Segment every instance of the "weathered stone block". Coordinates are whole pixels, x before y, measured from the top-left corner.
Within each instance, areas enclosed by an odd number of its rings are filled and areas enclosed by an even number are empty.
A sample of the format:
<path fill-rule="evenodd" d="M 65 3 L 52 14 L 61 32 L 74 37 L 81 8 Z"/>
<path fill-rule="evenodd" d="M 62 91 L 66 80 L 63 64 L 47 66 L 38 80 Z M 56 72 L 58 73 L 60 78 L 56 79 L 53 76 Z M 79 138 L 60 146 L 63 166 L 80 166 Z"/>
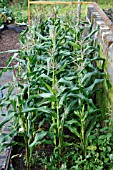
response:
<path fill-rule="evenodd" d="M 87 12 L 87 16 L 91 23 L 91 14 L 92 12 L 96 12 L 95 8 L 91 5 L 90 7 L 89 5 Z"/>
<path fill-rule="evenodd" d="M 102 39 L 102 34 L 105 32 L 107 32 L 111 30 L 105 25 L 106 26 L 102 26 L 99 28 L 99 32 L 101 36 Z"/>
<path fill-rule="evenodd" d="M 108 31 L 102 33 L 102 39 L 105 43 L 106 42 L 107 36 L 111 36 L 112 38 L 112 33 L 109 29 Z"/>
<path fill-rule="evenodd" d="M 113 86 L 113 63 L 108 63 L 108 70 L 107 71 L 109 75 L 110 79 L 110 80 Z"/>
<path fill-rule="evenodd" d="M 113 43 L 109 46 L 108 51 L 108 60 L 113 63 Z M 112 74 L 113 74 L 113 73 L 112 72 Z"/>
<path fill-rule="evenodd" d="M 108 34 L 110 35 L 106 35 L 104 40 L 106 44 L 107 48 L 113 43 L 113 34 Z"/>

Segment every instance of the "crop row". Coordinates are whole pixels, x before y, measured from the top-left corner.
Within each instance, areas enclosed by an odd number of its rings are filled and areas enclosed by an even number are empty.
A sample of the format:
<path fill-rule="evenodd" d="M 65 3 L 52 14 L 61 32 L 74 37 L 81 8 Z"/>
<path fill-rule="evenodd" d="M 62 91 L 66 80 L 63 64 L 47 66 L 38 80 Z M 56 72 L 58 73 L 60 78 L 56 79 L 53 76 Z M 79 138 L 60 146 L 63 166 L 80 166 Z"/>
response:
<path fill-rule="evenodd" d="M 63 21 L 59 18 L 55 19 L 51 18 L 40 22 L 40 24 L 34 25 L 23 32 L 20 39 L 22 45 L 22 49 L 12 57 L 11 57 L 7 63 L 8 66 L 12 60 L 16 60 L 17 64 L 12 67 L 14 74 L 14 82 L 10 83 L 2 88 L 8 88 L 8 94 L 2 98 L 0 103 L 1 109 L 5 106 L 8 111 L 4 115 L 4 120 L 0 125 L 2 128 L 9 120 L 11 124 L 10 129 L 10 135 L 2 134 L 0 138 L 2 144 L 0 150 L 1 150 L 10 145 L 18 144 L 25 147 L 26 153 L 26 165 L 28 170 L 32 167 L 35 159 L 36 151 L 38 152 L 37 160 L 37 164 L 42 166 L 45 169 L 82 169 L 103 168 L 112 166 L 112 159 L 111 146 L 109 146 L 109 151 L 111 157 L 107 155 L 108 146 L 103 147 L 106 143 L 102 144 L 102 139 L 110 142 L 112 136 L 111 132 L 105 133 L 109 128 L 106 123 L 105 128 L 101 125 L 104 121 L 106 116 L 103 115 L 101 107 L 98 107 L 98 96 L 103 90 L 103 83 L 107 82 L 105 73 L 104 72 L 104 66 L 105 62 L 103 58 L 100 57 L 99 50 L 99 45 L 95 43 L 94 35 L 98 30 L 92 30 L 92 27 L 87 24 L 89 23 L 81 22 L 78 24 L 73 24 L 69 25 L 67 21 Z M 12 143 L 6 143 L 7 139 L 18 135 L 24 138 L 24 142 L 17 142 L 13 140 Z M 39 152 L 44 145 L 45 149 L 49 145 L 50 154 L 48 155 L 45 151 L 40 156 Z M 88 32 L 87 36 L 83 36 L 86 28 Z M 17 94 L 12 94 L 15 88 L 17 89 Z M 102 155 L 104 151 L 104 158 Z M 106 145 L 110 145 L 107 142 Z"/>

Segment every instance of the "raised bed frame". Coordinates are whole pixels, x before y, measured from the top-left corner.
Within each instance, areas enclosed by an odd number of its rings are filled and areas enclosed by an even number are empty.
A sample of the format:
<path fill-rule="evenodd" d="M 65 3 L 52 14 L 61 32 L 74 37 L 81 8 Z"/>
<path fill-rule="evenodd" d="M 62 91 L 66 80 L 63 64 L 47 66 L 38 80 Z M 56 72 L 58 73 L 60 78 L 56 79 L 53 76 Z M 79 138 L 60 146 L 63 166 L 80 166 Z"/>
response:
<path fill-rule="evenodd" d="M 45 5 L 45 4 L 48 5 L 58 5 L 62 4 L 67 5 L 80 4 L 86 4 L 84 5 L 88 4 L 86 5 L 92 4 L 92 2 L 74 2 L 68 1 L 70 2 L 61 1 L 63 2 L 59 1 L 32 1 L 28 0 L 28 22 L 30 26 L 30 10 L 31 12 L 30 7 L 31 4 L 38 5 L 40 4 Z M 78 12 L 80 12 L 79 10 Z"/>
<path fill-rule="evenodd" d="M 52 5 L 56 5 L 63 4 L 68 5 L 79 4 L 84 5 L 82 4 L 87 5 L 92 5 L 100 15 L 101 17 L 105 22 L 107 26 L 108 26 L 112 33 L 113 33 L 113 24 L 109 18 L 108 18 L 104 12 L 98 5 L 96 2 L 70 2 L 70 1 L 68 2 L 62 1 L 63 2 L 59 1 L 32 1 L 28 0 L 28 22 L 30 25 L 30 14 L 31 8 L 30 10 L 30 5 L 34 4 L 35 5 L 39 5 L 40 4 L 45 5 L 43 4 Z"/>

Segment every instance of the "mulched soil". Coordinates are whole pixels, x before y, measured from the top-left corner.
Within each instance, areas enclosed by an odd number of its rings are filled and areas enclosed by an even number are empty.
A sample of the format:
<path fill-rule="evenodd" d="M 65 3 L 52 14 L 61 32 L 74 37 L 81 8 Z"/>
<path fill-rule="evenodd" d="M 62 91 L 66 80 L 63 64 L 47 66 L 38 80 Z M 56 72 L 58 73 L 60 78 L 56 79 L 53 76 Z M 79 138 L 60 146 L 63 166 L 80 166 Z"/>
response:
<path fill-rule="evenodd" d="M 33 154 L 33 158 L 34 162 L 32 168 L 31 166 L 31 170 L 44 170 L 41 165 L 41 163 L 39 159 L 39 157 L 45 159 L 45 156 L 49 158 L 52 153 L 54 148 L 52 144 L 41 144 L 40 146 L 36 146 L 35 148 L 35 152 L 34 153 L 36 154 Z M 26 166 L 25 165 L 25 147 L 23 147 L 19 145 L 14 145 L 16 146 L 13 146 L 11 158 L 12 165 L 14 169 L 15 170 L 27 170 Z M 16 136 L 15 138 L 14 136 L 14 141 L 18 142 L 23 144 L 24 142 L 23 137 Z M 40 128 L 43 128 L 46 132 L 46 130 L 48 131 L 49 126 L 48 122 L 45 122 L 43 126 Z M 44 137 L 47 139 L 50 137 L 48 136 Z M 35 128 L 37 128 L 37 124 L 35 124 Z"/>
<path fill-rule="evenodd" d="M 21 146 L 17 145 L 13 147 L 12 154 L 11 158 L 12 166 L 14 169 L 15 170 L 27 170 L 26 166 L 25 165 L 25 148 Z M 35 153 L 37 152 L 38 153 L 33 155 L 33 157 L 34 163 L 32 167 L 31 166 L 31 170 L 44 170 L 44 169 L 41 165 L 41 163 L 39 159 L 39 158 L 40 157 L 44 159 L 45 159 L 45 156 L 48 156 L 49 157 L 53 151 L 53 146 L 51 145 L 44 145 L 44 144 L 39 147 L 41 148 L 36 147 L 38 148 L 35 148 Z M 19 137 L 19 141 L 20 143 L 20 139 Z M 45 153 L 45 155 L 42 154 Z M 39 156 L 38 158 L 38 154 Z"/>
<path fill-rule="evenodd" d="M 12 30 L 5 30 L 1 32 L 0 33 L 0 52 L 3 51 L 11 50 L 15 49 L 19 49 L 20 48 L 19 37 L 19 33 L 16 32 Z M 9 57 L 13 55 L 12 53 L 7 53 L 5 54 L 0 54 L 0 67 L 4 67 L 6 66 L 6 62 Z"/>

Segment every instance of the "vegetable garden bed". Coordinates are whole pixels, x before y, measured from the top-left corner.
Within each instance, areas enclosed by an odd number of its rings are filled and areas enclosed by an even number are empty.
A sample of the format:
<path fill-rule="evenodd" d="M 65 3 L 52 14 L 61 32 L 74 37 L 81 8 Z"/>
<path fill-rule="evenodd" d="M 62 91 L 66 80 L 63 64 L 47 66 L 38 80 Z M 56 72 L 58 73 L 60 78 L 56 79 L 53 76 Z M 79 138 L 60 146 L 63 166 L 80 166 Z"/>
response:
<path fill-rule="evenodd" d="M 1 33 L 0 34 L 0 51 L 6 51 L 14 49 L 16 49 L 20 48 L 20 46 L 18 38 L 19 38 L 19 34 L 14 31 L 10 30 L 5 30 Z M 0 67 L 6 67 L 6 63 L 7 59 L 13 54 L 6 53 L 8 54 L 0 54 Z"/>
<path fill-rule="evenodd" d="M 9 65 L 13 61 L 19 62 L 13 67 L 14 75 L 14 81 L 1 88 L 8 88 L 8 94 L 0 100 L 0 105 L 1 109 L 5 106 L 8 111 L 4 114 L 4 121 L 0 125 L 2 128 L 9 120 L 11 124 L 10 128 L 10 134 L 3 133 L 1 136 L 1 150 L 10 145 L 15 146 L 12 153 L 11 160 L 15 170 L 20 169 L 41 169 L 63 170 L 74 169 L 112 169 L 113 165 L 113 143 L 111 123 L 112 125 L 112 119 L 109 119 L 109 113 L 107 109 L 107 102 L 105 96 L 105 86 L 107 90 L 111 86 L 104 71 L 105 61 L 100 55 L 100 48 L 94 39 L 94 35 L 98 30 L 93 30 L 91 25 L 86 22 L 75 23 L 71 18 L 60 19 L 56 17 L 41 21 L 35 25 L 33 25 L 23 32 L 20 39 L 23 46 L 14 56 L 9 58 L 7 65 Z M 11 138 L 14 137 L 14 139 L 10 144 L 6 143 L 7 139 Z M 87 36 L 84 36 L 85 29 L 89 30 Z M 17 94 L 12 94 L 15 88 L 17 89 Z M 15 161 L 20 163 L 15 166 Z M 14 71 L 16 68 L 17 72 Z M 16 152 L 18 146 L 18 151 Z"/>

